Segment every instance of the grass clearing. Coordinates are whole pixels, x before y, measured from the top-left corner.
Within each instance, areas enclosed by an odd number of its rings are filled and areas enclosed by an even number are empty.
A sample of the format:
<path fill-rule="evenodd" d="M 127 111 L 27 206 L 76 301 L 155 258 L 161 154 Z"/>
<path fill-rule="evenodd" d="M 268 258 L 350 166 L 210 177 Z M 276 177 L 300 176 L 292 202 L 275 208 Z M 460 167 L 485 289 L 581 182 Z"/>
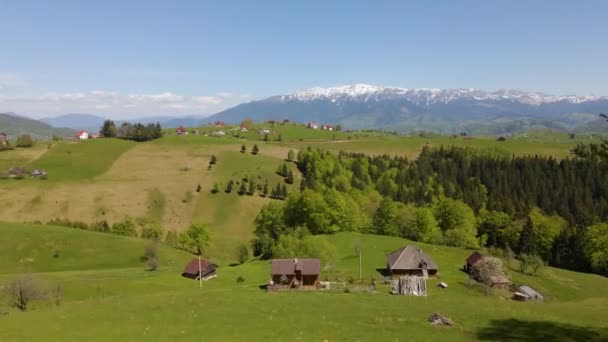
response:
<path fill-rule="evenodd" d="M 159 272 L 148 272 L 138 263 L 145 241 L 64 228 L 24 225 L 2 226 L 10 232 L 10 240 L 23 241 L 25 245 L 4 242 L 0 251 L 0 282 L 13 276 L 7 273 L 20 271 L 18 260 L 31 257 L 35 271 L 47 271 L 37 276 L 63 285 L 65 290 L 62 305 L 34 303 L 31 311 L 24 313 L 5 307 L 0 308 L 10 314 L 0 317 L 0 329 L 4 338 L 11 341 L 43 340 L 47 341 L 106 340 L 188 340 L 223 341 L 308 340 L 317 341 L 376 341 L 380 340 L 451 341 L 600 341 L 608 338 L 604 313 L 608 300 L 608 279 L 545 267 L 537 277 L 512 275 L 515 281 L 535 282 L 549 298 L 545 303 L 517 302 L 488 295 L 468 285 L 467 275 L 459 270 L 470 251 L 456 248 L 417 244 L 439 264 L 439 279 L 429 280 L 429 297 L 390 296 L 387 288 L 379 285 L 375 293 L 306 292 L 267 293 L 258 287 L 267 281 L 270 267 L 268 261 L 254 261 L 235 267 L 219 267 L 217 278 L 207 282 L 199 290 L 197 282 L 180 277 L 181 266 L 190 256 L 179 251 L 167 250 Z M 399 238 L 348 233 L 320 237 L 337 246 L 335 274 L 358 276 L 358 261 L 352 248 L 356 242 L 362 246 L 365 283 L 385 263 L 384 254 L 409 242 Z M 452 328 L 433 327 L 425 321 L 432 312 L 442 312 L 458 324 Z M 49 254 L 53 249 L 48 242 L 63 243 L 64 251 L 58 259 L 66 258 L 60 268 Z M 441 280 L 450 286 L 443 290 L 435 286 Z M 239 275 L 246 280 L 241 283 L 235 282 Z"/>

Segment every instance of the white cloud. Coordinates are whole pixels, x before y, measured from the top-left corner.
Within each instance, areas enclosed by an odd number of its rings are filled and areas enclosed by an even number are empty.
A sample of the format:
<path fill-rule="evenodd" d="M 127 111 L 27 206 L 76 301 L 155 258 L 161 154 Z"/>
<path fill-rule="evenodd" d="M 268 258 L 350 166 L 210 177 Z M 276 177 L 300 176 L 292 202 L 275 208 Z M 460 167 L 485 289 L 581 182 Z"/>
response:
<path fill-rule="evenodd" d="M 14 89 L 23 88 L 28 86 L 27 82 L 20 74 L 14 73 L 9 72 L 7 73 L 0 73 L 0 91 L 8 91 Z"/>
<path fill-rule="evenodd" d="M 193 115 L 209 115 L 250 99 L 251 95 L 224 92 L 213 95 L 182 95 L 169 92 L 165 92 L 154 94 L 122 94 L 117 92 L 100 90 L 94 90 L 86 92 L 60 93 L 48 93 L 40 95 L 16 95 L 2 94 L 2 88 L 0 88 L 0 112 L 12 112 L 37 118 L 72 113 L 90 113 L 117 119 L 147 116 L 168 115 L 174 116 Z M 0 82 L 4 79 L 0 78 Z"/>

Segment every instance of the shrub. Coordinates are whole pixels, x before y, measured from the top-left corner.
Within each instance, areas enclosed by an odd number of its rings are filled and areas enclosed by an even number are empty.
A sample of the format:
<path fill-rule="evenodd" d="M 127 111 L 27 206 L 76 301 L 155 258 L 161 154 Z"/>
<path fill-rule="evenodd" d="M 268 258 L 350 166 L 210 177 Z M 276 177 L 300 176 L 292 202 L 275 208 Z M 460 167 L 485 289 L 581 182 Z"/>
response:
<path fill-rule="evenodd" d="M 243 283 L 245 280 L 246 279 L 242 276 L 238 276 L 236 279 L 236 282 L 239 283 Z"/>
<path fill-rule="evenodd" d="M 152 271 L 156 271 L 159 266 L 159 243 L 157 239 L 156 239 L 144 248 L 144 255 L 142 258 L 145 262 L 148 267 L 148 270 Z"/>
<path fill-rule="evenodd" d="M 30 135 L 25 134 L 19 136 L 16 141 L 16 147 L 23 147 L 21 148 L 28 147 L 32 147 L 34 143 Z"/>
<path fill-rule="evenodd" d="M 131 219 L 127 217 L 121 222 L 114 223 L 111 228 L 112 233 L 119 235 L 126 236 L 137 237 L 137 232 L 136 227 L 132 220 Z"/>
<path fill-rule="evenodd" d="M 19 276 L 9 281 L 4 287 L 5 294 L 9 301 L 9 305 L 18 308 L 22 311 L 26 311 L 31 300 L 41 300 L 53 298 L 53 297 L 62 295 L 62 287 L 58 285 L 56 294 L 49 290 L 46 286 L 33 276 L 28 274 Z"/>
<path fill-rule="evenodd" d="M 163 231 L 161 227 L 159 226 L 144 226 L 141 231 L 141 237 L 147 239 L 161 239 L 163 235 Z"/>

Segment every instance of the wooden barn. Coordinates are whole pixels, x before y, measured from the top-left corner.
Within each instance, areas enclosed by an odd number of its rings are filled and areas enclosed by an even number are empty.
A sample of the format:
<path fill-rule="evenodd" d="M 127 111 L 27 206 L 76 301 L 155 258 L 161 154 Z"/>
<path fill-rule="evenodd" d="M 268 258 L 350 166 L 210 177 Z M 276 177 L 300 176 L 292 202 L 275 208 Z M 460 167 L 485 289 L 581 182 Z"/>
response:
<path fill-rule="evenodd" d="M 269 288 L 280 289 L 295 289 L 293 288 L 309 289 L 318 288 L 320 281 L 320 259 L 297 259 L 275 259 L 271 261 L 271 278 Z"/>
<path fill-rule="evenodd" d="M 421 276 L 425 277 L 437 275 L 438 265 L 433 261 L 431 257 L 426 254 L 419 248 L 411 245 L 407 245 L 387 255 L 387 272 L 393 277 L 397 277 L 403 275 Z"/>
<path fill-rule="evenodd" d="M 463 268 L 467 273 L 470 273 L 473 266 L 479 261 L 483 258 L 483 255 L 477 251 L 474 251 L 466 260 L 466 262 Z"/>
<path fill-rule="evenodd" d="M 216 271 L 217 265 L 205 259 L 194 258 L 187 264 L 183 271 L 182 276 L 188 278 L 196 280 L 202 279 L 203 280 L 207 280 L 212 278 L 216 276 Z"/>

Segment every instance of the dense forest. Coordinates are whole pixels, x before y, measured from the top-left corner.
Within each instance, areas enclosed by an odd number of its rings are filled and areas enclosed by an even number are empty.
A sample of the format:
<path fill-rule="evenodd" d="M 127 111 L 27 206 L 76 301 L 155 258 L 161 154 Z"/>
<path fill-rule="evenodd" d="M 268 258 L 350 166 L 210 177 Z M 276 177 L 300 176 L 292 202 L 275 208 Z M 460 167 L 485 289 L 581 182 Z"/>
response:
<path fill-rule="evenodd" d="M 562 160 L 536 156 L 515 157 L 501 153 L 454 147 L 425 148 L 414 162 L 402 157 L 376 156 L 348 153 L 333 154 L 322 150 L 309 148 L 298 153 L 296 164 L 303 175 L 301 192 L 290 194 L 284 203 L 274 203 L 262 209 L 256 220 L 256 236 L 253 243 L 256 253 L 270 257 L 284 236 L 292 234 L 319 234 L 350 230 L 379 234 L 399 236 L 418 241 L 472 248 L 487 247 L 499 248 L 523 256 L 539 256 L 551 265 L 577 270 L 608 274 L 608 152 L 608 145 L 603 144 L 577 146 L 573 151 L 573 157 Z"/>
<path fill-rule="evenodd" d="M 162 137 L 162 128 L 159 123 L 146 125 L 139 123 L 132 124 L 124 121 L 118 128 L 112 120 L 105 120 L 100 130 L 101 135 L 108 138 L 114 137 L 127 140 L 140 141 L 146 141 L 156 139 Z"/>

